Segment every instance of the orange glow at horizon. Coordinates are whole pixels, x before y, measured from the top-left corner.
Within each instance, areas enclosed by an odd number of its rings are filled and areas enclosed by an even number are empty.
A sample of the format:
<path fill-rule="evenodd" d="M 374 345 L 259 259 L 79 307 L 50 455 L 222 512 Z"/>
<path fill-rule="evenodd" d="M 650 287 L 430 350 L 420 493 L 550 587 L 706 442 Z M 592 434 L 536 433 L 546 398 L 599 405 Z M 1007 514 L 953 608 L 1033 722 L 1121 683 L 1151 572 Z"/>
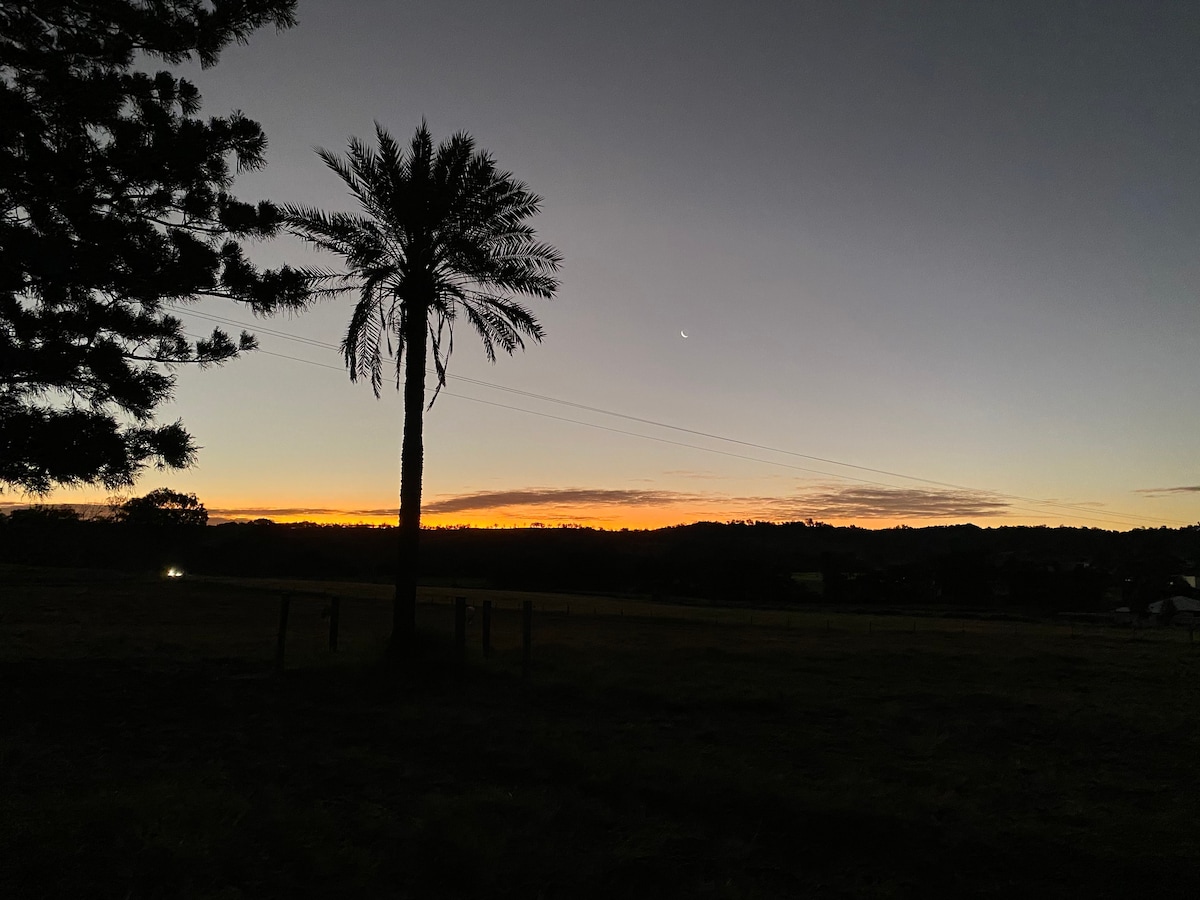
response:
<path fill-rule="evenodd" d="M 643 510 L 615 511 L 610 507 L 592 511 L 581 509 L 569 515 L 558 511 L 542 513 L 526 508 L 499 508 L 476 513 L 422 515 L 422 528 L 448 527 L 491 528 L 560 527 L 565 525 L 612 530 L 629 529 L 634 530 L 651 529 L 703 521 L 726 521 L 736 517 L 715 515 L 710 512 L 691 515 L 672 510 Z M 359 525 L 388 526 L 397 524 L 398 514 L 378 515 L 333 510 L 319 513 L 274 514 L 268 515 L 242 514 L 235 508 L 210 510 L 210 521 L 249 522 L 263 517 L 279 524 L 293 524 L 305 522 L 324 525 Z"/>
<path fill-rule="evenodd" d="M 481 509 L 422 514 L 423 528 L 470 528 L 491 529 L 580 527 L 602 530 L 648 530 L 706 522 L 724 523 L 756 521 L 778 523 L 806 520 L 809 516 L 772 514 L 743 502 L 724 503 L 718 501 L 703 503 L 666 503 L 662 505 L 561 503 L 500 505 Z M 363 502 L 330 501 L 328 497 L 312 503 L 288 502 L 279 496 L 258 502 L 242 497 L 219 497 L 205 503 L 211 525 L 233 522 L 247 523 L 262 519 L 281 524 L 396 526 L 397 513 L 384 507 Z M 814 514 L 811 519 L 837 527 L 856 527 L 875 531 L 905 526 L 916 528 L 970 523 L 982 528 L 1008 526 L 1054 526 L 1097 527 L 1097 521 L 1083 521 L 1069 515 L 1056 516 L 1049 509 L 1044 517 L 1014 511 L 998 515 L 933 516 L 912 514 L 842 517 Z M 72 506 L 86 517 L 104 515 L 109 505 L 100 497 L 77 496 L 47 500 L 48 505 Z M 1138 525 L 1114 521 L 1098 525 L 1111 530 L 1127 530 Z M 26 497 L 23 502 L 0 503 L 0 508 L 33 505 L 38 501 Z"/>
<path fill-rule="evenodd" d="M 540 527 L 553 528 L 568 526 L 607 530 L 647 530 L 705 522 L 758 521 L 778 523 L 796 520 L 754 514 L 744 510 L 721 511 L 710 508 L 687 510 L 677 508 L 620 510 L 610 507 L 580 508 L 568 514 L 560 509 L 536 510 L 529 507 L 500 507 L 476 513 L 459 513 L 422 515 L 422 528 L 459 528 L 502 529 Z M 397 514 L 376 515 L 330 510 L 323 512 L 265 515 L 239 514 L 236 508 L 210 510 L 210 523 L 249 522 L 259 518 L 267 518 L 278 524 L 294 524 L 395 526 L 397 522 Z M 822 520 L 833 526 L 884 529 L 907 525 L 911 526 L 961 524 L 947 520 L 926 520 L 899 517 L 855 520 Z M 1001 516 L 996 522 L 982 521 L 975 523 L 985 527 L 989 524 L 1002 525 L 1030 524 Z"/>

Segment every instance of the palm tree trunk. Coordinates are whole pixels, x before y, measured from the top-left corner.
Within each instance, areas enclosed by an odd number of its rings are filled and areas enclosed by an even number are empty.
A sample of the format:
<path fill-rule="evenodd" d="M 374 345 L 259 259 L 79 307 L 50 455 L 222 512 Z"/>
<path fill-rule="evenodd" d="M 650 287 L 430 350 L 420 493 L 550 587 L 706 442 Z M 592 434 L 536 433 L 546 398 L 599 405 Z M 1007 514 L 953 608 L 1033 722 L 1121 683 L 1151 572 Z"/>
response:
<path fill-rule="evenodd" d="M 412 648 L 415 636 L 417 569 L 419 546 L 423 467 L 423 421 L 427 354 L 426 331 L 426 312 L 422 304 L 413 303 L 408 311 L 405 332 L 405 367 L 403 411 L 404 418 L 401 457 L 401 477 L 397 568 L 393 612 L 393 629 L 390 643 L 393 656 L 399 658 Z"/>

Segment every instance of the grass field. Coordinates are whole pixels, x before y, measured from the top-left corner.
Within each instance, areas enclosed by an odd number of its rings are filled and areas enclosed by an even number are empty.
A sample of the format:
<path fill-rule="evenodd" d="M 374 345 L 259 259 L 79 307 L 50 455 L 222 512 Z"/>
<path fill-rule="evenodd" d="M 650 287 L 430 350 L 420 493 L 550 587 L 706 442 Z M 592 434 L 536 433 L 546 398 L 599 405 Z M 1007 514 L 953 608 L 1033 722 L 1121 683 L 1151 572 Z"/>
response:
<path fill-rule="evenodd" d="M 0 569 L 0 897 L 655 897 L 1200 896 L 1200 649 L 1183 630 L 1131 632 L 1095 627 L 670 607 L 570 595 L 537 597 L 532 674 L 522 680 L 516 594 L 498 594 L 493 659 L 482 660 L 475 629 L 463 677 L 452 666 L 450 595 L 484 599 L 480 591 L 434 591 L 420 608 L 420 664 L 394 674 L 376 666 L 391 609 L 380 586 L 148 579 L 46 570 Z M 272 672 L 280 591 L 293 591 L 285 672 Z M 341 651 L 329 654 L 322 609 L 330 592 L 342 596 Z"/>

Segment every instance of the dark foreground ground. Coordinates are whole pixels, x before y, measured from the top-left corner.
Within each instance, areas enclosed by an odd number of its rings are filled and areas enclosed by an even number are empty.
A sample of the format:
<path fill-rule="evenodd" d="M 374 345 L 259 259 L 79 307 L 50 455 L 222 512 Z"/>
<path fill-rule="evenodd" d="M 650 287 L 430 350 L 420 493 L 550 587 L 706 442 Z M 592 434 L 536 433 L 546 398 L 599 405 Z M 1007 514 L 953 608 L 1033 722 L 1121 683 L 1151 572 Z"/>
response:
<path fill-rule="evenodd" d="M 343 650 L 326 652 L 320 597 L 293 600 L 287 671 L 271 674 L 279 594 L 253 587 L 11 569 L 0 571 L 0 897 L 196 898 L 285 897 L 655 897 L 1200 896 L 1200 648 L 1183 631 L 1141 632 L 973 622 L 930 629 L 853 617 L 797 617 L 785 627 L 603 615 L 576 599 L 573 612 L 538 615 L 532 676 L 522 680 L 516 613 L 501 609 L 496 624 L 497 655 L 484 663 L 474 645 L 461 682 L 450 662 L 451 619 L 446 607 L 422 606 L 423 662 L 410 672 L 390 676 L 372 665 L 387 618 L 386 603 L 349 597 L 343 601 Z"/>

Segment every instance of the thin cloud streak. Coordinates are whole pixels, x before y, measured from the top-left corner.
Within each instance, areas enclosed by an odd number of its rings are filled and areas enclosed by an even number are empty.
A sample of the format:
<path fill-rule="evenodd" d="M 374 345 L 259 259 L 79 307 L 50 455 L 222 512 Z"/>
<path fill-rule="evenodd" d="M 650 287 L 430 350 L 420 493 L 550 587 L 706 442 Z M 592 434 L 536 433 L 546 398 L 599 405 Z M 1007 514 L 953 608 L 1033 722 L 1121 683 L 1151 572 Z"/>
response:
<path fill-rule="evenodd" d="M 208 508 L 209 515 L 234 518 L 269 518 L 277 516 L 299 516 L 308 515 L 331 516 L 341 516 L 349 514 L 360 514 L 356 511 L 350 511 L 338 509 L 322 508 L 290 507 L 292 508 L 241 507 L 237 508 Z"/>
<path fill-rule="evenodd" d="M 738 510 L 740 514 L 777 520 L 824 519 L 895 519 L 899 518 L 938 519 L 993 517 L 1006 515 L 1011 509 L 1007 501 L 982 492 L 864 487 L 824 487 L 815 488 L 786 497 L 736 497 L 715 493 L 604 489 L 530 489 L 474 493 L 442 499 L 426 505 L 425 512 L 432 515 L 491 511 L 516 507 L 576 507 L 582 513 L 586 508 L 595 506 L 644 508 L 685 506 Z"/>
<path fill-rule="evenodd" d="M 1180 486 L 1161 488 L 1138 489 L 1133 492 L 1153 497 L 1175 494 L 1200 493 L 1200 485 L 1187 485 L 1185 486 Z"/>
<path fill-rule="evenodd" d="M 92 515 L 109 509 L 111 504 L 103 503 L 42 502 L 37 500 L 27 501 L 0 501 L 0 513 L 10 512 L 16 510 L 43 507 L 54 509 L 71 509 L 82 515 Z"/>
<path fill-rule="evenodd" d="M 810 490 L 789 498 L 761 498 L 764 507 L 772 511 L 772 517 L 830 519 L 838 520 L 889 519 L 959 519 L 1004 516 L 1010 512 L 1010 502 L 986 493 L 967 491 L 911 489 L 864 487 L 831 487 Z"/>
<path fill-rule="evenodd" d="M 648 507 L 668 506 L 711 499 L 708 495 L 682 493 L 678 492 L 622 489 L 529 489 L 492 492 L 481 492 L 451 497 L 426 504 L 422 512 L 433 515 L 472 511 L 492 510 L 517 506 L 558 506 L 569 505 L 579 507 L 595 506 Z"/>

